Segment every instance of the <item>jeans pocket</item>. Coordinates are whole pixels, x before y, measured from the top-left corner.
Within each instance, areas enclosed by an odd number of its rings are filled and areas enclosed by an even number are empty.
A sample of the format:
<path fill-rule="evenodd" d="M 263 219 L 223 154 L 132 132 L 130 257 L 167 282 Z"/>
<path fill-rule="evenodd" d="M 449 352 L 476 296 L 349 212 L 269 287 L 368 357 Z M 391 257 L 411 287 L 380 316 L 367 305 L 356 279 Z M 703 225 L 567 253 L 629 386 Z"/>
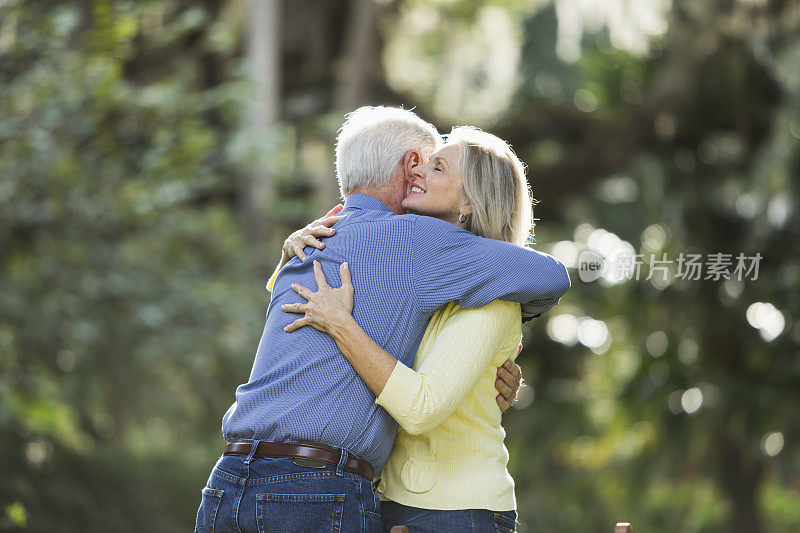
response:
<path fill-rule="evenodd" d="M 516 529 L 516 511 L 505 511 L 503 512 L 494 512 L 494 525 L 497 533 L 513 533 Z"/>
<path fill-rule="evenodd" d="M 267 493 L 256 495 L 257 517 L 259 533 L 264 533 L 289 531 L 297 533 L 337 533 L 341 531 L 345 498 L 345 494 L 275 494 Z"/>
<path fill-rule="evenodd" d="M 224 492 L 222 490 L 205 487 L 202 491 L 202 497 L 200 506 L 198 510 L 196 521 L 195 533 L 214 533 L 216 517 Z"/>

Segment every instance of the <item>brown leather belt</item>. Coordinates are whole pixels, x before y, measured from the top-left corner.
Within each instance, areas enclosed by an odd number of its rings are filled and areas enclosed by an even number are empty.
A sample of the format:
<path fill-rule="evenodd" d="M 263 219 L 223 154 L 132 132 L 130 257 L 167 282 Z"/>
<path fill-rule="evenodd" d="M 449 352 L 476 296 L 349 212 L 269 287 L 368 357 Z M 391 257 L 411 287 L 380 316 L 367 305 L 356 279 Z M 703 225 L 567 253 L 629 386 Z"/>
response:
<path fill-rule="evenodd" d="M 312 444 L 268 442 L 260 442 L 253 457 L 268 457 L 289 458 L 308 459 L 338 466 L 341 456 L 340 450 L 317 444 Z M 345 470 L 362 476 L 371 481 L 373 480 L 373 469 L 369 464 L 353 455 L 349 455 L 344 466 Z M 246 441 L 234 441 L 227 444 L 224 455 L 249 455 L 252 448 L 252 442 Z"/>

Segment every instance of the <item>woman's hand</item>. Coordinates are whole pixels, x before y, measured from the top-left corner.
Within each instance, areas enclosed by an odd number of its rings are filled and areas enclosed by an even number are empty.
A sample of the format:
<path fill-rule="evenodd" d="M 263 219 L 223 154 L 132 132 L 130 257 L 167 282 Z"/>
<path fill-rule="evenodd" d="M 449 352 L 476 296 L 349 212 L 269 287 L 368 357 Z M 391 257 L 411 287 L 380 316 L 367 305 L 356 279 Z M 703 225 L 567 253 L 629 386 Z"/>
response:
<path fill-rule="evenodd" d="M 303 250 L 307 245 L 321 250 L 326 246 L 318 237 L 329 237 L 335 234 L 336 230 L 330 227 L 343 218 L 345 216 L 336 216 L 344 208 L 342 204 L 338 204 L 323 217 L 312 222 L 306 226 L 290 234 L 283 244 L 282 251 L 281 267 L 287 263 L 292 257 L 296 256 L 303 262 L 307 257 Z"/>
<path fill-rule="evenodd" d="M 342 283 L 341 288 L 332 288 L 328 284 L 319 262 L 315 260 L 313 264 L 315 278 L 318 286 L 317 293 L 299 284 L 292 284 L 292 289 L 308 301 L 305 303 L 284 304 L 280 307 L 284 312 L 293 313 L 304 313 L 303 317 L 296 320 L 284 328 L 288 333 L 304 326 L 309 325 L 320 331 L 333 335 L 341 331 L 353 321 L 352 314 L 354 302 L 354 290 L 348 264 L 343 262 L 340 266 L 340 275 Z"/>

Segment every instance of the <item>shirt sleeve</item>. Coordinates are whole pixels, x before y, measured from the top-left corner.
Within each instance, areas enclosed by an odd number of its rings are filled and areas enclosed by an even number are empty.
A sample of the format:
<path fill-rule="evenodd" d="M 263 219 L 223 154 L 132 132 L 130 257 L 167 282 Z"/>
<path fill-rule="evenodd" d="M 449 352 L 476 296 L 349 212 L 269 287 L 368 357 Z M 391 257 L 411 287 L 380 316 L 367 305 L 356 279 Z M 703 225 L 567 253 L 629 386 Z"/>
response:
<path fill-rule="evenodd" d="M 562 295 L 570 288 L 570 280 L 565 266 L 550 255 L 510 243 L 479 237 L 450 223 L 427 217 L 415 216 L 412 235 L 411 276 L 417 302 L 423 312 L 432 312 L 446 302 L 455 301 L 465 307 L 477 308 L 499 299 L 522 304 L 522 315 L 525 319 L 539 316 L 557 303 Z"/>
<path fill-rule="evenodd" d="M 508 351 L 508 357 L 514 356 L 521 337 L 520 307 L 516 304 L 500 301 L 496 301 L 481 309 L 458 308 L 444 323 L 416 371 L 398 362 L 391 374 L 383 390 L 376 400 L 409 434 L 416 435 L 432 430 L 449 417 L 464 401 L 499 352 Z"/>

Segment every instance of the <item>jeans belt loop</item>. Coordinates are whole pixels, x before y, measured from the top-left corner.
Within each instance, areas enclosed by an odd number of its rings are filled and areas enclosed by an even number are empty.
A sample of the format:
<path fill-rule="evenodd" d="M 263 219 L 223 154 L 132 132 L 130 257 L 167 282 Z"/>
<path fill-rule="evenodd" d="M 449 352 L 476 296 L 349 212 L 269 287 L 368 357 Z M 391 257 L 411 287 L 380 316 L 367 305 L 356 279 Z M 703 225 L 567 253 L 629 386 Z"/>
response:
<path fill-rule="evenodd" d="M 344 474 L 344 468 L 347 463 L 349 457 L 347 450 L 341 448 L 340 453 L 340 459 L 335 472 L 336 476 L 342 477 Z"/>
<path fill-rule="evenodd" d="M 256 440 L 255 439 L 252 443 L 250 452 L 248 456 L 246 458 L 244 464 L 248 466 L 248 468 L 252 460 L 258 449 L 260 441 Z"/>

